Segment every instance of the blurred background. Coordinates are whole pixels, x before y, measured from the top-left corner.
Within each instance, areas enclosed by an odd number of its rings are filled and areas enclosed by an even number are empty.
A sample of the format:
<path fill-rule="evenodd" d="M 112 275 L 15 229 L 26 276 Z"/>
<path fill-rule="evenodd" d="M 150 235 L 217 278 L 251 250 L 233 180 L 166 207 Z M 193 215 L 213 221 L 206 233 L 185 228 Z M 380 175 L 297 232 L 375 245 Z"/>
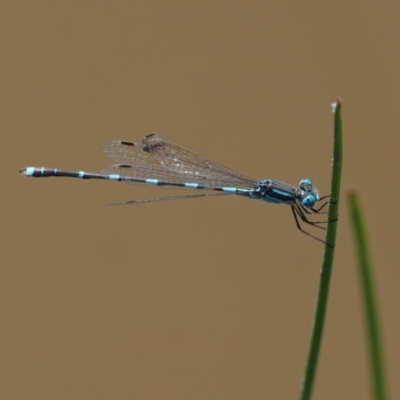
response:
<path fill-rule="evenodd" d="M 102 146 L 113 139 L 140 142 L 146 134 L 157 133 L 254 179 L 274 179 L 296 185 L 301 178 L 311 177 L 322 195 L 329 193 L 332 151 L 333 116 L 330 105 L 340 95 L 343 106 L 345 148 L 337 248 L 325 331 L 314 393 L 314 399 L 366 399 L 370 389 L 359 285 L 345 195 L 352 188 L 360 194 L 372 246 L 391 397 L 400 396 L 399 320 L 400 276 L 395 248 L 398 236 L 399 110 L 399 1 L 378 2 L 160 1 L 131 1 L 97 2 L 85 1 L 3 1 L 0 23 L 2 57 L 1 124 L 3 151 L 1 172 L 3 180 L 1 239 L 1 397 L 5 399 L 297 399 L 307 355 L 324 246 L 297 231 L 289 207 L 272 205 L 231 196 L 106 208 L 105 204 L 125 200 L 172 195 L 178 192 L 106 182 L 71 179 L 28 179 L 17 175 L 20 167 L 47 166 L 97 172 L 113 162 L 102 153 Z"/>

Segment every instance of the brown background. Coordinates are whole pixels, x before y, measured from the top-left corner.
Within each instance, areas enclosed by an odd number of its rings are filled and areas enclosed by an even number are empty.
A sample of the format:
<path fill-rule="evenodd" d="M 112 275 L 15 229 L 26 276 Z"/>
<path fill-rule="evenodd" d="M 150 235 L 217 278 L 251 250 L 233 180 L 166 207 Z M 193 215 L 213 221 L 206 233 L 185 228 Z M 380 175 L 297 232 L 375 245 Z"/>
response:
<path fill-rule="evenodd" d="M 106 142 L 120 139 L 138 141 L 153 131 L 255 179 L 270 178 L 296 184 L 300 178 L 311 177 L 323 195 L 329 192 L 333 117 L 330 106 L 339 94 L 343 101 L 345 155 L 338 243 L 324 339 L 315 388 L 315 399 L 368 399 L 369 383 L 363 321 L 345 195 L 353 187 L 361 194 L 372 245 L 392 397 L 400 396 L 399 369 L 399 293 L 400 271 L 398 267 L 399 203 L 399 20 L 400 2 L 350 2 L 185 1 L 22 1 L 1 3 L 1 40 L 2 227 L 1 238 L 1 399 L 294 399 L 298 394 L 308 346 L 319 278 L 323 246 L 296 231 L 289 208 L 231 197 L 160 203 L 107 209 L 106 203 L 177 193 L 107 182 L 66 179 L 33 180 L 17 176 L 18 168 L 33 165 L 97 171 L 111 163 L 100 151 Z"/>

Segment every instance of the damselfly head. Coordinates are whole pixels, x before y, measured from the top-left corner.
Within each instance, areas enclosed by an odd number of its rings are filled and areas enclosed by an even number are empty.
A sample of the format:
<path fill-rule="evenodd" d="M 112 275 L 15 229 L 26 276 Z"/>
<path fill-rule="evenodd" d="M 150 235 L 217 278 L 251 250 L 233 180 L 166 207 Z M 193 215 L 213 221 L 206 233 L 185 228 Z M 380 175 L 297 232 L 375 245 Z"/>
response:
<path fill-rule="evenodd" d="M 318 191 L 317 190 L 313 185 L 311 180 L 309 179 L 302 179 L 299 183 L 299 187 L 302 192 L 301 198 L 301 202 L 304 207 L 309 208 L 313 207 L 315 204 L 319 199 Z"/>

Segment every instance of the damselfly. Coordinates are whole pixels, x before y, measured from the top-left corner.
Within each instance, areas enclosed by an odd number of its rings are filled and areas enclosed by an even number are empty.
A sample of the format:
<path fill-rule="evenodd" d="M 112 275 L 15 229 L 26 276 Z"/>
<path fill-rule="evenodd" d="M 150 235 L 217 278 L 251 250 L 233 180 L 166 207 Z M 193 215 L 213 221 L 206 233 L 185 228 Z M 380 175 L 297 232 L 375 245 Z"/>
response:
<path fill-rule="evenodd" d="M 313 227 L 325 229 L 324 225 L 328 221 L 316 221 L 311 218 L 316 215 L 327 214 L 323 209 L 329 203 L 328 196 L 320 198 L 317 190 L 310 179 L 301 179 L 297 187 L 292 186 L 281 182 L 268 179 L 257 181 L 244 176 L 226 167 L 211 161 L 200 155 L 179 145 L 167 141 L 161 136 L 157 134 L 150 134 L 143 139 L 142 144 L 124 141 L 112 141 L 103 148 L 104 153 L 119 164 L 109 166 L 98 173 L 93 173 L 82 171 L 72 171 L 60 169 L 43 167 L 29 167 L 21 169 L 18 173 L 30 177 L 68 177 L 86 179 L 102 179 L 118 181 L 139 185 L 192 189 L 209 191 L 212 193 L 206 193 L 126 201 L 110 205 L 124 205 L 165 200 L 171 200 L 224 195 L 235 195 L 277 204 L 286 204 L 290 205 L 296 224 L 299 230 L 319 241 L 323 241 L 302 228 L 300 221 Z M 318 202 L 320 207 L 315 207 Z"/>

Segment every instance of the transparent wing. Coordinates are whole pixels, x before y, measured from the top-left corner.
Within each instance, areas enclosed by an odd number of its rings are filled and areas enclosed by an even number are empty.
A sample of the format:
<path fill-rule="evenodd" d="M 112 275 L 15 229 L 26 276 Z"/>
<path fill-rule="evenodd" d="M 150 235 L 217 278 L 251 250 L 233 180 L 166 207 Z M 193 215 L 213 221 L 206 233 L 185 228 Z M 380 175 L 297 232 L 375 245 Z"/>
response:
<path fill-rule="evenodd" d="M 228 187 L 251 188 L 256 184 L 254 180 L 246 177 L 228 168 L 213 162 L 194 152 L 179 145 L 167 142 L 159 135 L 156 134 L 146 135 L 141 144 L 122 141 L 115 141 L 108 144 L 103 148 L 104 153 L 112 159 L 122 164 L 120 165 L 113 165 L 102 170 L 101 174 L 117 174 L 127 177 L 135 177 L 145 179 L 153 178 L 169 182 L 182 183 L 189 182 L 202 184 L 210 186 L 210 188 L 224 186 Z M 127 183 L 142 184 L 135 182 L 129 182 Z"/>
<path fill-rule="evenodd" d="M 107 205 L 107 207 L 111 207 L 125 205 L 129 205 L 143 203 L 155 202 L 175 200 L 185 199 L 190 199 L 204 197 L 218 196 L 231 195 L 230 193 L 220 192 L 216 193 L 204 193 L 191 195 L 171 196 L 167 197 L 151 198 L 139 199 L 112 203 Z"/>

